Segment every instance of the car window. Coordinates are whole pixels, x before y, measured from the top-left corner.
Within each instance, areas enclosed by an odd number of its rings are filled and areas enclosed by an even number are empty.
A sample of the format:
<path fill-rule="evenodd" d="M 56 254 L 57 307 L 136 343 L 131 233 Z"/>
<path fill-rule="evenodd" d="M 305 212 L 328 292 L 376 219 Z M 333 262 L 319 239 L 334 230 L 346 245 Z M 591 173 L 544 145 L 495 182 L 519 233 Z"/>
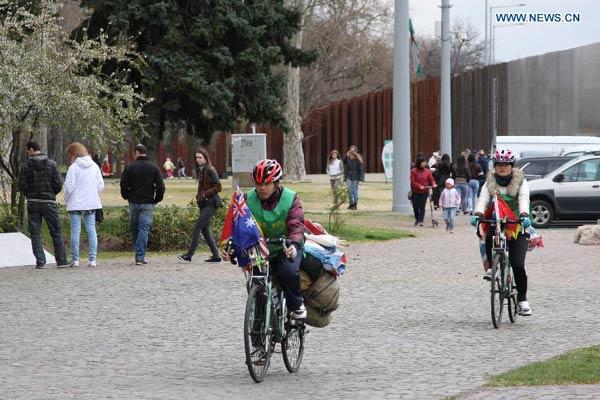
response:
<path fill-rule="evenodd" d="M 565 177 L 564 182 L 582 182 L 599 180 L 598 172 L 600 169 L 600 159 L 596 158 L 583 161 L 569 168 L 563 172 Z"/>
<path fill-rule="evenodd" d="M 529 175 L 544 175 L 546 161 L 531 161 L 526 167 L 522 168 L 525 173 Z"/>
<path fill-rule="evenodd" d="M 550 161 L 548 162 L 546 171 L 544 171 L 544 174 L 550 173 L 551 172 L 563 165 L 568 159 L 564 160 L 556 160 Z"/>

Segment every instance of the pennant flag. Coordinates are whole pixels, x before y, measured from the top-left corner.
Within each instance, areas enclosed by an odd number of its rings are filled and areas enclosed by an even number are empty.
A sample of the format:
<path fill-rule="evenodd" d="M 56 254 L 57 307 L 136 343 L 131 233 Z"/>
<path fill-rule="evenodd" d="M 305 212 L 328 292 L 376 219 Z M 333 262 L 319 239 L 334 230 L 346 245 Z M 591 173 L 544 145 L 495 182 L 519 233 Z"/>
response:
<path fill-rule="evenodd" d="M 413 68 L 418 77 L 422 77 L 423 73 L 422 66 L 420 60 L 419 48 L 414 37 L 414 29 L 412 24 L 412 20 L 409 19 L 409 29 L 410 35 L 411 51 Z"/>
<path fill-rule="evenodd" d="M 247 250 L 258 243 L 261 253 L 264 258 L 269 256 L 268 248 L 264 240 L 261 236 L 260 230 L 247 205 L 243 192 L 239 191 L 233 194 L 231 203 L 227 213 L 220 241 L 222 247 L 231 237 L 239 266 L 245 268 L 250 262 Z"/>
<path fill-rule="evenodd" d="M 512 210 L 504 200 L 500 196 L 496 196 L 497 200 L 497 205 L 495 208 L 493 201 L 484 213 L 483 219 L 494 219 L 497 214 L 499 220 L 506 216 L 508 220 L 517 220 L 518 218 Z M 505 230 L 507 238 L 516 238 L 521 228 L 521 224 L 510 223 L 506 225 Z M 488 224 L 482 224 L 483 232 L 487 232 Z"/>

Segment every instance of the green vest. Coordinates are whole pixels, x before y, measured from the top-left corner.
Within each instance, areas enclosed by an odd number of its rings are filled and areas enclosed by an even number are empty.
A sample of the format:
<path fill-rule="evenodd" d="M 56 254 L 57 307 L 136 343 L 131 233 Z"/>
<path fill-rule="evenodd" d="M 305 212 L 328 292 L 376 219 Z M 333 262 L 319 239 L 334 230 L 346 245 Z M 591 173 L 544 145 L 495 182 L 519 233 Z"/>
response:
<path fill-rule="evenodd" d="M 260 199 L 255 189 L 248 192 L 247 197 L 247 204 L 262 232 L 263 237 L 275 239 L 288 234 L 287 227 L 287 215 L 293 203 L 296 193 L 290 189 L 284 188 L 281 195 L 279 202 L 273 210 L 269 211 L 263 209 Z M 274 258 L 282 252 L 282 244 L 269 244 L 270 259 Z"/>

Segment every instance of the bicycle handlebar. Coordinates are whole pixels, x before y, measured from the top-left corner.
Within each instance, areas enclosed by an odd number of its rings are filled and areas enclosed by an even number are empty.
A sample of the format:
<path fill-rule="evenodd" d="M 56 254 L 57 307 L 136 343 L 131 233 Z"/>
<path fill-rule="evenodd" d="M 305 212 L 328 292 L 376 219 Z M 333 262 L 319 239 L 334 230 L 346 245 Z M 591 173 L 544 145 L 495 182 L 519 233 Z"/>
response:
<path fill-rule="evenodd" d="M 516 220 L 510 220 L 505 217 L 501 218 L 503 219 L 486 219 L 480 218 L 477 220 L 477 224 L 475 230 L 476 235 L 481 238 L 481 236 L 479 232 L 479 228 L 482 223 L 496 224 L 499 222 L 504 225 L 511 224 L 517 224 L 522 223 L 522 218 L 520 218 Z M 525 232 L 525 230 L 524 226 L 522 226 L 521 230 L 521 234 Z"/>

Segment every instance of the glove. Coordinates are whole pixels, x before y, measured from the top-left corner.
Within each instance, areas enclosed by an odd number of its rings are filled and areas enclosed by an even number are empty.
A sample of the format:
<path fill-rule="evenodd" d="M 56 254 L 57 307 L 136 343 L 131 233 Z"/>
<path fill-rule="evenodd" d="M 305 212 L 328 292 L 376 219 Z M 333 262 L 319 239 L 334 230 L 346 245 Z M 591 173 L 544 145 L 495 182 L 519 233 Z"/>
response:
<path fill-rule="evenodd" d="M 287 257 L 291 260 L 295 259 L 295 258 L 297 255 L 297 250 L 296 245 L 295 243 L 291 243 L 285 252 Z"/>
<path fill-rule="evenodd" d="M 470 224 L 475 227 L 475 225 L 476 227 L 478 222 L 481 217 L 481 215 L 475 215 L 471 217 Z"/>
<path fill-rule="evenodd" d="M 521 221 L 523 228 L 527 228 L 531 226 L 531 221 L 529 217 L 525 216 L 526 217 L 521 217 Z"/>

